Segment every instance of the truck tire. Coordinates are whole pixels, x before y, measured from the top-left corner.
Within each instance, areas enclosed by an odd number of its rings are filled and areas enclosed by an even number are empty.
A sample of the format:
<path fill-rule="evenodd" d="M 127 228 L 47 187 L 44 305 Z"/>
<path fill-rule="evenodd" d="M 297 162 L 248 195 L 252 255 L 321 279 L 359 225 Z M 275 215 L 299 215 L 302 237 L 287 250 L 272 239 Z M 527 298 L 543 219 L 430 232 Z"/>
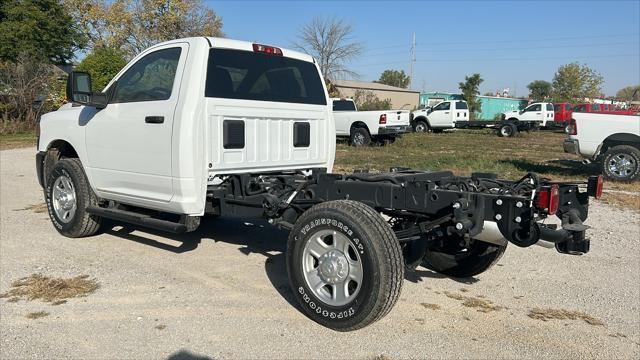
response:
<path fill-rule="evenodd" d="M 516 135 L 518 131 L 517 127 L 513 124 L 509 123 L 505 124 L 503 124 L 499 127 L 498 131 L 498 135 L 501 137 L 512 137 Z"/>
<path fill-rule="evenodd" d="M 101 218 L 86 212 L 86 207 L 97 205 L 97 198 L 90 187 L 79 158 L 66 158 L 60 160 L 51 168 L 44 192 L 46 202 L 50 219 L 58 232 L 67 237 L 76 238 L 94 235 L 99 229 L 101 222 Z"/>
<path fill-rule="evenodd" d="M 507 245 L 502 246 L 476 240 L 471 242 L 470 248 L 464 249 L 455 244 L 447 248 L 432 250 L 428 250 L 424 256 L 422 264 L 423 266 L 439 273 L 454 277 L 464 278 L 477 275 L 487 270 L 497 263 L 504 253 L 506 249 Z"/>
<path fill-rule="evenodd" d="M 368 130 L 362 127 L 354 127 L 351 131 L 350 140 L 350 144 L 355 147 L 368 146 L 371 142 L 371 137 Z"/>
<path fill-rule="evenodd" d="M 295 224 L 288 238 L 287 258 L 287 267 L 290 284 L 295 297 L 308 317 L 322 325 L 338 331 L 349 331 L 362 328 L 384 317 L 393 307 L 400 295 L 404 274 L 404 267 L 401 248 L 395 234 L 385 220 L 373 209 L 365 204 L 348 200 L 335 200 L 316 205 L 302 214 Z"/>
<path fill-rule="evenodd" d="M 428 131 L 429 130 L 429 126 L 428 125 L 425 121 L 420 120 L 416 120 L 414 124 L 414 132 L 419 133 L 423 133 Z"/>
<path fill-rule="evenodd" d="M 603 166 L 603 172 L 608 179 L 619 181 L 626 181 L 628 182 L 638 180 L 640 177 L 640 150 L 632 146 L 626 145 L 620 145 L 609 148 L 604 156 L 602 164 Z"/>

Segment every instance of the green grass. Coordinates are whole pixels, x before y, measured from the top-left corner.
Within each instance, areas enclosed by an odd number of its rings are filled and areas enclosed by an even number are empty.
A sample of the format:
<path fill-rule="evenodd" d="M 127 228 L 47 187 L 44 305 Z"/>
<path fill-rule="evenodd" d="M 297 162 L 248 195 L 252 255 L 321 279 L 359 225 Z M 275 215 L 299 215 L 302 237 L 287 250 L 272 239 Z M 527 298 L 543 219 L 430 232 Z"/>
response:
<path fill-rule="evenodd" d="M 583 165 L 581 157 L 563 152 L 562 145 L 565 135 L 559 132 L 543 131 L 524 133 L 512 138 L 500 138 L 491 130 L 459 130 L 437 134 L 429 133 L 423 134 L 409 133 L 391 145 L 380 147 L 352 148 L 341 142 L 337 147 L 334 172 L 350 172 L 356 169 L 368 169 L 374 171 L 387 171 L 392 165 L 427 170 L 452 170 L 456 175 L 467 176 L 475 171 L 496 173 L 500 178 L 517 179 L 529 172 L 534 172 L 556 181 L 585 181 L 588 176 L 601 174 L 598 164 Z M 631 184 L 607 183 L 607 188 L 612 188 L 629 191 L 640 191 L 640 183 Z"/>
<path fill-rule="evenodd" d="M 0 134 L 0 150 L 4 150 L 18 148 L 22 148 L 26 147 L 35 146 L 36 141 L 36 137 L 35 132 L 21 132 L 23 133 L 7 134 Z"/>

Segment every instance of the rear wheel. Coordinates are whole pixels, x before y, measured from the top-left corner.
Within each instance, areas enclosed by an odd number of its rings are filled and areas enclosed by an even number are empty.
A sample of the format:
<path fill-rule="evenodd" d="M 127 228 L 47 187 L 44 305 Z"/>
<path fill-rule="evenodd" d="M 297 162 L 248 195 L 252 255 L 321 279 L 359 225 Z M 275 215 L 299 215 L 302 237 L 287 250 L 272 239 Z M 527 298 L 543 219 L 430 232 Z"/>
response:
<path fill-rule="evenodd" d="M 633 181 L 640 178 L 640 150 L 632 146 L 626 145 L 619 145 L 611 148 L 605 153 L 603 161 L 603 172 L 609 179 L 621 181 Z"/>
<path fill-rule="evenodd" d="M 90 187 L 79 159 L 67 158 L 56 162 L 48 175 L 45 190 L 45 197 L 49 215 L 52 222 L 58 232 L 65 236 L 74 238 L 94 235 L 99 229 L 101 221 L 100 217 L 87 213 L 86 208 L 97 204 L 97 198 Z"/>
<path fill-rule="evenodd" d="M 358 202 L 346 200 L 339 200 L 319 204 L 304 212 L 296 223 L 289 236 L 287 252 L 287 270 L 292 289 L 305 314 L 318 323 L 338 331 L 350 331 L 364 327 L 382 318 L 392 309 L 400 294 L 404 273 L 402 252 L 395 234 L 379 213 L 370 207 Z"/>
<path fill-rule="evenodd" d="M 515 125 L 511 124 L 505 124 L 501 125 L 498 131 L 498 135 L 502 137 L 512 137 L 517 133 L 517 129 Z"/>
<path fill-rule="evenodd" d="M 419 120 L 415 122 L 414 127 L 414 131 L 418 133 L 422 133 L 427 132 L 429 128 L 426 122 L 422 121 L 423 120 Z"/>
<path fill-rule="evenodd" d="M 472 239 L 468 247 L 463 247 L 454 241 L 450 241 L 442 248 L 428 250 L 424 256 L 422 265 L 439 273 L 455 277 L 469 277 L 480 274 L 495 265 L 505 252 L 507 245 L 502 246 Z"/>
<path fill-rule="evenodd" d="M 352 128 L 350 138 L 350 145 L 357 147 L 366 146 L 371 143 L 371 137 L 368 130 L 365 128 L 360 127 Z"/>

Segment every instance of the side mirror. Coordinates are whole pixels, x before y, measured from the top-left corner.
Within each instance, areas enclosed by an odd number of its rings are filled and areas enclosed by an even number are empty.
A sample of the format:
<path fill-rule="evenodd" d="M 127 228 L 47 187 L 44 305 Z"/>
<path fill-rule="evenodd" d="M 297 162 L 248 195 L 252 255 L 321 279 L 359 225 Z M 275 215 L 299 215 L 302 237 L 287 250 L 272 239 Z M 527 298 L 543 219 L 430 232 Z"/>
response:
<path fill-rule="evenodd" d="M 66 96 L 68 101 L 71 102 L 94 107 L 100 109 L 106 107 L 108 102 L 108 97 L 106 93 L 95 92 L 91 91 L 91 75 L 85 72 L 77 72 L 73 71 L 69 75 L 67 82 Z"/>

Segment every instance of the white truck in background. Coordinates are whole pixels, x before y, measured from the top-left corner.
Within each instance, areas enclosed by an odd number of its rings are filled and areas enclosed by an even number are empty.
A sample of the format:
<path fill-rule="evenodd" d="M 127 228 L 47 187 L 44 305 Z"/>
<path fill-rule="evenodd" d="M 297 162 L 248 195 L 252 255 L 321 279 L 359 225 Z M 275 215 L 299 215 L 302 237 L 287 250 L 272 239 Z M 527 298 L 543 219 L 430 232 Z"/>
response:
<path fill-rule="evenodd" d="M 553 103 L 541 102 L 529 104 L 524 110 L 515 110 L 503 113 L 503 120 L 515 122 L 528 123 L 534 123 L 539 127 L 546 127 L 548 122 L 554 122 L 554 108 Z"/>
<path fill-rule="evenodd" d="M 377 143 L 392 142 L 399 136 L 410 131 L 410 126 L 409 111 L 401 110 L 367 111 L 358 111 L 355 103 L 352 99 L 338 98 L 332 98 L 333 114 L 337 137 L 348 137 L 350 146 L 368 146 L 372 141 Z"/>
<path fill-rule="evenodd" d="M 563 145 L 565 152 L 577 154 L 587 159 L 586 161 L 596 161 L 601 164 L 603 174 L 611 180 L 624 181 L 635 181 L 640 179 L 640 115 L 623 115 L 600 113 L 584 113 L 574 112 L 569 127 L 569 134 Z"/>
<path fill-rule="evenodd" d="M 441 132 L 445 129 L 456 128 L 456 123 L 460 122 L 469 121 L 469 112 L 467 102 L 462 100 L 450 100 L 441 102 L 431 108 L 420 109 L 413 112 L 411 118 L 411 126 L 415 132 L 426 132 L 430 130 L 435 133 Z"/>

